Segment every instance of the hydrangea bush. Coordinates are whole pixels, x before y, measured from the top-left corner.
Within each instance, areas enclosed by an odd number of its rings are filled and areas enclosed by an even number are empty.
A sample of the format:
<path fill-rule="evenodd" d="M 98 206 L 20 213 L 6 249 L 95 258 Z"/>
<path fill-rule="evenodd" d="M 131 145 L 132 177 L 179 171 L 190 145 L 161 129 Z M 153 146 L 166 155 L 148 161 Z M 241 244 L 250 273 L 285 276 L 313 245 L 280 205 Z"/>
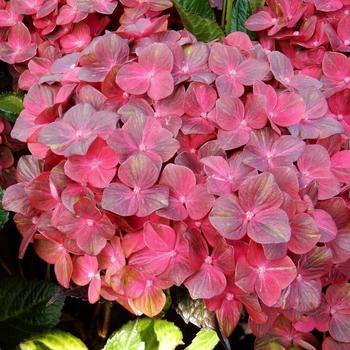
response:
<path fill-rule="evenodd" d="M 249 314 L 249 326 L 256 338 L 256 347 L 260 349 L 272 338 L 287 348 L 293 344 L 309 350 L 322 347 L 310 331 L 324 332 L 323 350 L 350 348 L 350 213 L 349 191 L 350 179 L 350 57 L 350 0 L 270 0 L 246 21 L 247 30 L 257 33 L 254 41 L 245 32 L 235 32 L 208 43 L 199 41 L 189 31 L 172 29 L 169 15 L 172 2 L 164 0 L 66 0 L 0 0 L 0 59 L 10 64 L 19 89 L 26 91 L 24 107 L 12 130 L 11 137 L 27 144 L 30 153 L 19 158 L 16 171 L 16 182 L 5 191 L 3 208 L 16 213 L 14 219 L 23 238 L 19 253 L 22 258 L 30 243 L 44 261 L 53 265 L 58 282 L 67 289 L 73 285 L 88 286 L 88 299 L 93 304 L 101 298 L 119 303 L 136 315 L 156 316 L 162 311 L 166 300 L 165 289 L 185 285 L 192 299 L 203 299 L 208 310 L 214 312 L 224 336 L 229 336 L 237 325 L 244 309 Z M 222 2 L 212 0 L 212 6 L 222 7 Z"/>

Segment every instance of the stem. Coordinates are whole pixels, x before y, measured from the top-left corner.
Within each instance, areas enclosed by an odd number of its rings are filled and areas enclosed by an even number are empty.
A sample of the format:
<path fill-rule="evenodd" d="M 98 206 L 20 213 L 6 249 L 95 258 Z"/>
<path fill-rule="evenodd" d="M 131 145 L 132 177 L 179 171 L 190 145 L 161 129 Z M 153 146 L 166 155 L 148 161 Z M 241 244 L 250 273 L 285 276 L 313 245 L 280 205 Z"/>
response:
<path fill-rule="evenodd" d="M 226 35 L 230 34 L 231 32 L 231 21 L 233 9 L 233 6 L 234 0 L 229 0 L 227 3 L 226 7 L 226 11 L 225 18 L 226 16 L 225 31 Z"/>
<path fill-rule="evenodd" d="M 105 339 L 108 335 L 110 322 L 111 318 L 111 314 L 113 305 L 111 302 L 106 302 L 104 310 L 104 316 L 102 328 L 98 330 L 98 334 L 101 338 Z"/>
<path fill-rule="evenodd" d="M 222 14 L 221 21 L 221 25 L 224 30 L 225 27 L 226 13 L 227 1 L 231 1 L 229 0 L 224 0 L 223 3 Z"/>

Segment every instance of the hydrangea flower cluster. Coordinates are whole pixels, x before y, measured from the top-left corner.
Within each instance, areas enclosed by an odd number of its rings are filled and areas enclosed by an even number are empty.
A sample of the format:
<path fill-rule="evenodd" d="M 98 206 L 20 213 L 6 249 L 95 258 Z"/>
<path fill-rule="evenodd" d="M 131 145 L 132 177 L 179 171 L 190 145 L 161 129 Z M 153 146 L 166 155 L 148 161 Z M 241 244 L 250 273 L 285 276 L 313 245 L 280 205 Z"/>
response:
<path fill-rule="evenodd" d="M 329 332 L 322 349 L 346 349 L 350 342 L 350 205 L 348 193 L 350 182 L 350 58 L 346 57 L 345 42 L 338 47 L 332 34 L 345 35 L 349 1 L 272 1 L 248 20 L 247 28 L 260 31 L 261 43 L 253 41 L 244 33 L 236 32 L 219 41 L 207 44 L 197 41 L 189 32 L 168 29 L 168 16 L 161 13 L 171 6 L 171 1 L 149 0 L 121 0 L 117 7 L 117 0 L 13 1 L 1 2 L 0 21 L 1 30 L 0 59 L 12 64 L 20 89 L 28 90 L 22 111 L 12 131 L 13 137 L 27 144 L 31 154 L 19 159 L 16 174 L 17 183 L 7 189 L 3 202 L 5 209 L 15 212 L 15 220 L 23 239 L 19 252 L 22 257 L 31 242 L 40 258 L 53 265 L 59 283 L 67 289 L 72 283 L 88 287 L 88 297 L 91 304 L 102 298 L 118 302 L 136 315 L 156 316 L 165 305 L 165 289 L 184 284 L 193 299 L 203 299 L 208 309 L 215 312 L 223 333 L 228 336 L 236 327 L 243 309 L 248 312 L 250 328 L 257 337 L 257 346 L 273 336 L 284 346 L 297 345 L 307 349 L 319 349 L 317 341 L 308 331 Z M 111 31 L 103 31 L 111 21 Z M 288 48 L 285 40 L 293 42 Z"/>

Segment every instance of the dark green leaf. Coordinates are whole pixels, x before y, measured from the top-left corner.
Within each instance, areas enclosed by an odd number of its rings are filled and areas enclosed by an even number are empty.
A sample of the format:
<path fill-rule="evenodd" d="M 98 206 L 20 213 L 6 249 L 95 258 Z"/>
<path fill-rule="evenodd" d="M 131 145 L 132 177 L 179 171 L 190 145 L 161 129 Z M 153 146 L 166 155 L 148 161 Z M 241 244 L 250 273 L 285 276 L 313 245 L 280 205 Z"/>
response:
<path fill-rule="evenodd" d="M 246 20 L 251 16 L 252 12 L 249 2 L 249 0 L 236 0 L 234 6 L 232 13 L 231 22 L 231 30 L 232 32 L 239 31 L 247 33 L 250 37 L 254 37 L 253 33 L 246 29 L 245 24 Z"/>
<path fill-rule="evenodd" d="M 19 350 L 89 350 L 86 346 L 81 340 L 69 333 L 57 330 L 55 330 L 36 336 L 24 342 L 19 345 Z"/>
<path fill-rule="evenodd" d="M 255 12 L 265 4 L 265 0 L 249 0 L 250 6 L 253 13 Z"/>
<path fill-rule="evenodd" d="M 3 195 L 4 193 L 2 188 L 0 188 L 0 231 L 4 226 L 6 222 L 7 222 L 9 217 L 9 213 L 3 209 L 2 205 L 2 201 Z"/>
<path fill-rule="evenodd" d="M 59 287 L 53 284 L 42 281 L 28 281 L 18 278 L 8 278 L 0 281 L 0 346 L 5 347 L 12 347 L 18 344 L 22 340 L 31 336 L 35 333 L 43 332 L 55 326 L 59 321 L 63 304 L 63 300 L 57 301 L 48 305 L 49 300 L 59 291 Z"/>
<path fill-rule="evenodd" d="M 18 94 L 12 93 L 5 93 L 0 95 L 0 116 L 2 116 L 6 119 L 11 122 L 15 122 L 18 116 L 23 109 L 23 107 L 22 96 Z"/>
<path fill-rule="evenodd" d="M 219 25 L 217 24 L 214 12 L 209 3 L 208 0 L 173 0 L 173 3 L 178 12 L 184 26 L 188 30 L 198 38 L 196 39 L 207 42 L 215 39 L 221 36 L 225 36 L 223 32 Z"/>

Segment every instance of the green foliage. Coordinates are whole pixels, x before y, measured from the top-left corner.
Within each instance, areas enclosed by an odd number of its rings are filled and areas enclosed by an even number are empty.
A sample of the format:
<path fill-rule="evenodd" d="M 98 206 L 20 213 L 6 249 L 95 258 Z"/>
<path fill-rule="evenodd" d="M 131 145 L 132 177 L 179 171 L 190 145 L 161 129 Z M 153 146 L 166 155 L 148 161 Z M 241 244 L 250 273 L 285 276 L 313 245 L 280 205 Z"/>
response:
<path fill-rule="evenodd" d="M 193 340 L 192 343 L 184 350 L 213 350 L 215 347 L 219 342 L 219 338 L 215 331 L 202 329 L 198 332 L 196 336 Z"/>
<path fill-rule="evenodd" d="M 0 347 L 7 348 L 11 348 L 15 346 L 22 340 L 31 336 L 36 333 L 42 332 L 48 330 L 56 325 L 59 321 L 63 304 L 63 300 L 53 302 L 48 304 L 51 298 L 58 293 L 59 287 L 53 284 L 42 281 L 28 281 L 18 278 L 8 278 L 0 281 Z"/>
<path fill-rule="evenodd" d="M 184 26 L 188 30 L 198 38 L 196 39 L 206 42 L 213 40 L 219 37 L 224 36 L 224 33 L 216 21 L 215 14 L 208 1 L 209 0 L 173 0 L 173 3 L 178 12 Z"/>
<path fill-rule="evenodd" d="M 265 0 L 249 0 L 250 6 L 253 13 L 255 12 L 265 4 Z"/>
<path fill-rule="evenodd" d="M 2 204 L 1 205 L 4 192 L 2 188 L 0 186 L 0 231 L 4 226 L 7 221 L 8 221 L 9 217 L 9 213 L 3 209 Z"/>
<path fill-rule="evenodd" d="M 86 346 L 81 340 L 69 333 L 57 330 L 55 330 L 36 336 L 24 342 L 19 345 L 18 350 L 89 350 Z"/>
<path fill-rule="evenodd" d="M 250 31 L 246 29 L 245 24 L 246 20 L 252 15 L 252 11 L 251 6 L 249 0 L 236 0 L 234 4 L 234 5 L 231 18 L 231 30 L 232 32 L 239 31 L 247 33 L 249 36 L 253 37 L 254 35 Z"/>
<path fill-rule="evenodd" d="M 165 320 L 149 319 L 146 318 L 142 319 L 138 319 L 135 321 L 131 321 L 122 327 L 111 336 L 103 350 L 174 350 L 178 344 L 182 344 L 182 334 L 179 328 L 172 323 Z"/>
<path fill-rule="evenodd" d="M 22 95 L 14 93 L 5 93 L 0 95 L 0 116 L 2 116 L 6 119 L 11 122 L 15 122 L 18 116 L 23 109 L 23 106 Z"/>

